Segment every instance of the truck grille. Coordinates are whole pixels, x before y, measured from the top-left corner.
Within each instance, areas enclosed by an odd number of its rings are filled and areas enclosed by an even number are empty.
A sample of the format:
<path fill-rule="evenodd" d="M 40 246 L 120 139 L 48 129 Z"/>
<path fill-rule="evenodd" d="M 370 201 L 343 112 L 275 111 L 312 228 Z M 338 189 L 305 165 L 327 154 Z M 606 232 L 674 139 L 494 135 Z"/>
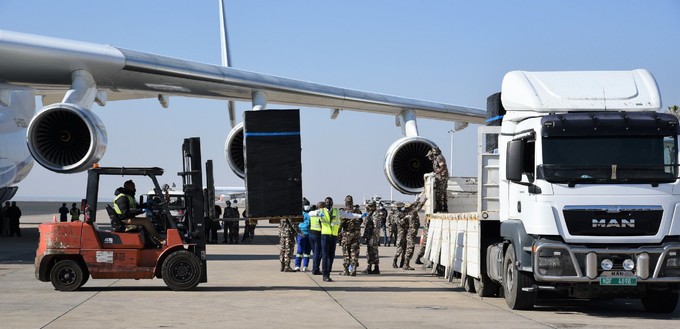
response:
<path fill-rule="evenodd" d="M 663 214 L 663 208 L 660 206 L 565 206 L 563 212 L 568 231 L 571 235 L 594 236 L 631 236 L 656 235 L 659 229 Z"/>

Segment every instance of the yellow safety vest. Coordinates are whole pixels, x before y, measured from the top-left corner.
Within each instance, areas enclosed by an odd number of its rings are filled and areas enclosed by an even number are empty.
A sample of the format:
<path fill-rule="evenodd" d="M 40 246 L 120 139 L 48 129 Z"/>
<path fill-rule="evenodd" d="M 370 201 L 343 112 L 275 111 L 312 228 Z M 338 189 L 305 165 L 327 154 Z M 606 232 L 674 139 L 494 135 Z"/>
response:
<path fill-rule="evenodd" d="M 321 231 L 322 229 L 321 221 L 321 217 L 317 215 L 318 216 L 311 216 L 310 214 L 310 230 L 313 231 Z"/>
<path fill-rule="evenodd" d="M 114 206 L 113 207 L 115 211 L 118 215 L 123 215 L 122 211 L 120 210 L 116 201 L 118 199 L 121 197 L 127 197 L 129 202 L 130 210 L 135 209 L 136 209 L 136 205 L 135 200 L 133 197 L 123 193 L 120 193 L 115 197 L 113 202 Z"/>
<path fill-rule="evenodd" d="M 338 236 L 340 224 L 340 211 L 336 208 L 332 208 L 330 214 L 326 208 L 324 208 L 319 211 L 318 215 L 321 217 L 321 234 L 329 235 Z"/>

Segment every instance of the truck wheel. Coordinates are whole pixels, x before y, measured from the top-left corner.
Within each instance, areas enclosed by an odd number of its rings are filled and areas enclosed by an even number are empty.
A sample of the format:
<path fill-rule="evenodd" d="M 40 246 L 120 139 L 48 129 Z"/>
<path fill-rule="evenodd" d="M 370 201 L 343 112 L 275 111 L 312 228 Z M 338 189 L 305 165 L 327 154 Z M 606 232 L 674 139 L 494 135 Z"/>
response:
<path fill-rule="evenodd" d="M 499 286 L 496 282 L 492 281 L 485 273 L 480 273 L 480 279 L 474 278 L 474 288 L 477 293 L 479 297 L 493 297 L 498 294 Z"/>
<path fill-rule="evenodd" d="M 678 292 L 668 291 L 657 291 L 651 290 L 646 293 L 641 299 L 643 305 L 646 311 L 653 313 L 670 313 L 674 311 L 676 307 L 678 302 L 679 296 Z"/>
<path fill-rule="evenodd" d="M 518 310 L 524 310 L 533 308 L 536 298 L 536 291 L 527 292 L 522 290 L 522 288 L 528 288 L 533 286 L 533 279 L 527 274 L 518 270 L 516 263 L 516 257 L 513 245 L 510 244 L 507 249 L 505 254 L 503 266 L 504 271 L 503 280 L 504 296 L 507 304 L 511 309 Z"/>
<path fill-rule="evenodd" d="M 50 272 L 50 276 L 51 282 L 55 289 L 62 291 L 74 291 L 81 287 L 87 280 L 84 275 L 85 270 L 81 266 L 79 263 L 73 260 L 62 260 L 57 262 Z"/>
<path fill-rule="evenodd" d="M 173 253 L 168 256 L 163 263 L 162 268 L 162 277 L 167 286 L 171 289 L 177 291 L 189 290 L 195 288 L 198 284 L 202 275 L 202 269 L 200 259 L 192 253 L 186 250 L 181 250 Z"/>

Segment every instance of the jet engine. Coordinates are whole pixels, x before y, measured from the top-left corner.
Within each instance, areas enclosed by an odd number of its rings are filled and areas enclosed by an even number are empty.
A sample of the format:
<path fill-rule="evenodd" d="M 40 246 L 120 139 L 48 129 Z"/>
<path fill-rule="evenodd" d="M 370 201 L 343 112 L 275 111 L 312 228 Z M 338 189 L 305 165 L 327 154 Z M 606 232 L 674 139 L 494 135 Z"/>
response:
<path fill-rule="evenodd" d="M 27 130 L 27 142 L 29 150 L 36 161 L 44 167 L 52 171 L 60 173 L 70 173 L 79 172 L 89 169 L 103 157 L 107 144 L 107 135 L 105 127 L 99 118 L 89 110 L 74 104 L 64 103 L 55 103 L 45 107 L 32 118 Z"/>
<path fill-rule="evenodd" d="M 404 194 L 417 194 L 422 192 L 424 184 L 424 174 L 433 171 L 433 162 L 427 157 L 427 153 L 437 144 L 429 140 L 418 136 L 416 137 L 403 137 L 392 144 L 389 148 L 385 156 L 385 164 L 384 169 L 386 177 L 395 189 Z"/>
<path fill-rule="evenodd" d="M 245 166 L 244 149 L 243 145 L 244 143 L 244 127 L 243 123 L 238 123 L 230 132 L 225 143 L 225 157 L 228 164 L 234 173 L 241 178 L 245 178 Z"/>

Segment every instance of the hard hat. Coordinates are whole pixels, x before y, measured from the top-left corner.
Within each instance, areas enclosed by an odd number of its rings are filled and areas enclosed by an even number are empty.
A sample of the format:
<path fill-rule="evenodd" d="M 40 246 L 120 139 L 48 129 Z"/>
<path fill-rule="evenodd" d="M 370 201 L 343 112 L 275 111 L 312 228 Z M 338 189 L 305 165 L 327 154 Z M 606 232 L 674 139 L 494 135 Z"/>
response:
<path fill-rule="evenodd" d="M 404 207 L 404 203 L 402 202 L 397 202 L 396 204 L 396 208 L 397 207 L 399 208 Z"/>

